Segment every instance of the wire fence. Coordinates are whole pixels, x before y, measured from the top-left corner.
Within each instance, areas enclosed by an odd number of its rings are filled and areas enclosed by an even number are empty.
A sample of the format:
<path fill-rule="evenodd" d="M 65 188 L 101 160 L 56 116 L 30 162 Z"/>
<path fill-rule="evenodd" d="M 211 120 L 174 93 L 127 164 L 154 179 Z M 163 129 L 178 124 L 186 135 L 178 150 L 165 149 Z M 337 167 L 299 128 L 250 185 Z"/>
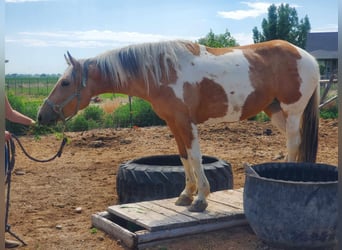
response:
<path fill-rule="evenodd" d="M 11 92 L 16 95 L 40 96 L 47 96 L 50 92 L 56 83 L 58 79 L 57 75 L 56 77 L 6 77 L 5 80 L 5 87 L 7 92 Z"/>

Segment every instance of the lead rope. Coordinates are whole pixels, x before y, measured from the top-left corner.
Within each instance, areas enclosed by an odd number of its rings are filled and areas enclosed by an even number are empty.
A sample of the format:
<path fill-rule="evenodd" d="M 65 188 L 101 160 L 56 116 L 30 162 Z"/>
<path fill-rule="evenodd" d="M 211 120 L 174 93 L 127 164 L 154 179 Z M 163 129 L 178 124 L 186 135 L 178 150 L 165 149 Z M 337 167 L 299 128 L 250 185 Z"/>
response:
<path fill-rule="evenodd" d="M 14 142 L 11 138 L 6 144 L 7 148 L 7 152 L 5 153 L 6 161 L 6 168 L 4 168 L 8 171 L 4 174 L 8 175 L 6 176 L 7 190 L 6 204 L 5 223 L 5 232 L 7 232 L 20 242 L 25 246 L 27 245 L 21 238 L 11 231 L 11 227 L 9 223 L 8 222 L 9 210 L 10 204 L 10 200 L 11 180 L 12 170 L 14 169 L 15 161 L 15 146 Z"/>
<path fill-rule="evenodd" d="M 26 150 L 20 141 L 18 137 L 12 134 L 12 138 L 14 138 L 17 142 L 21 149 L 27 158 L 28 157 L 30 160 L 43 163 L 49 162 L 55 159 L 56 158 L 61 156 L 63 149 L 67 142 L 67 138 L 63 136 L 63 140 L 62 141 L 59 149 L 55 155 L 47 159 L 38 159 L 28 154 Z"/>
<path fill-rule="evenodd" d="M 58 152 L 53 156 L 47 159 L 38 159 L 29 155 L 18 138 L 18 137 L 12 134 L 11 138 L 8 142 L 7 140 L 6 146 L 7 148 L 5 153 L 6 161 L 6 167 L 5 165 L 6 173 L 6 178 L 5 183 L 7 183 L 7 193 L 6 202 L 5 225 L 5 232 L 7 232 L 19 241 L 25 246 L 27 245 L 23 240 L 14 233 L 11 231 L 11 227 L 8 223 L 9 210 L 10 204 L 10 198 L 11 182 L 12 170 L 14 169 L 15 161 L 15 144 L 12 138 L 14 138 L 15 139 L 25 155 L 31 160 L 44 163 L 47 162 L 54 160 L 56 157 L 60 157 L 62 153 L 64 146 L 66 145 L 67 139 L 64 135 L 64 128 L 63 130 L 63 139 L 59 148 Z"/>

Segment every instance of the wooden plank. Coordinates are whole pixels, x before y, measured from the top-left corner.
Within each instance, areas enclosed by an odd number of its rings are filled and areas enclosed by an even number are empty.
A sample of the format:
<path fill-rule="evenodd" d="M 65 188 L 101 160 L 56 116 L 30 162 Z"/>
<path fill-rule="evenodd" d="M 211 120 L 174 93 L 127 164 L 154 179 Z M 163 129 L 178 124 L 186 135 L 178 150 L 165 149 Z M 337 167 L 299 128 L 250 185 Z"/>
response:
<path fill-rule="evenodd" d="M 221 214 L 214 210 L 210 209 L 207 208 L 204 212 L 189 212 L 188 207 L 182 206 L 176 206 L 175 204 L 175 200 L 177 199 L 164 199 L 166 200 L 161 200 L 153 201 L 154 203 L 159 205 L 159 206 L 167 208 L 181 214 L 188 216 L 192 218 L 199 223 L 204 223 L 213 220 L 217 220 L 218 217 L 222 217 L 222 214 Z"/>
<path fill-rule="evenodd" d="M 137 243 L 137 235 L 122 227 L 118 225 L 114 222 L 110 220 L 110 216 L 108 212 L 99 212 L 101 213 L 93 214 L 91 218 L 92 224 L 92 226 L 105 232 L 115 238 L 122 240 L 123 243 L 130 248 L 132 248 L 136 247 Z"/>
<path fill-rule="evenodd" d="M 238 192 L 243 193 L 244 189 L 245 188 L 240 188 L 238 189 L 233 189 L 234 192 Z"/>
<path fill-rule="evenodd" d="M 150 209 L 140 205 L 140 203 L 133 203 L 117 206 L 112 206 L 108 207 L 107 211 L 118 216 L 123 218 L 151 231 L 156 230 L 160 230 L 166 227 L 165 222 L 173 223 L 172 219 L 168 220 L 164 215 L 154 211 Z"/>
<path fill-rule="evenodd" d="M 160 204 L 152 202 L 140 202 L 139 205 L 144 207 L 159 214 L 160 214 L 160 219 L 162 220 L 159 222 L 165 226 L 161 227 L 158 223 L 158 227 L 153 226 L 155 222 L 153 221 L 157 219 L 158 218 L 152 218 L 152 221 L 145 220 L 144 222 L 150 229 L 148 230 L 153 231 L 160 230 L 166 228 L 168 229 L 196 224 L 198 223 L 198 221 L 191 217 L 177 212 L 167 207 L 160 206 Z"/>
<path fill-rule="evenodd" d="M 153 232 L 143 231 L 136 231 L 137 237 L 137 244 L 140 246 L 139 249 L 143 247 L 149 246 L 157 244 L 160 240 L 171 239 L 183 236 L 191 235 L 201 233 L 205 233 L 221 229 L 229 228 L 235 226 L 246 225 L 248 224 L 247 220 L 243 218 L 244 219 L 234 219 L 227 221 L 219 221 L 214 223 L 204 224 L 200 224 L 187 227 L 176 228 L 158 231 Z"/>
<path fill-rule="evenodd" d="M 161 206 L 157 203 L 149 202 L 140 202 L 138 203 L 133 203 L 116 206 L 112 206 L 108 207 L 108 212 L 116 215 L 123 218 L 151 231 L 161 230 L 167 228 L 182 227 L 184 224 L 191 225 L 198 223 L 196 219 L 177 212 L 166 207 Z"/>
<path fill-rule="evenodd" d="M 233 214 L 238 213 L 243 214 L 243 210 L 242 206 L 234 205 L 236 206 L 228 206 L 224 203 L 220 202 L 217 202 L 217 200 L 210 200 L 207 209 L 203 212 L 198 213 L 194 212 L 190 212 L 187 207 L 177 206 L 174 204 L 176 199 L 172 198 L 168 199 L 153 201 L 151 202 L 157 204 L 160 206 L 184 215 L 191 217 L 199 223 L 206 223 L 209 221 L 213 221 L 220 220 L 224 218 Z M 242 195 L 240 192 L 237 192 L 237 198 Z M 221 190 L 217 192 L 222 192 Z M 223 197 L 226 199 L 228 197 Z M 231 193 L 233 192 L 228 192 Z"/>
<path fill-rule="evenodd" d="M 237 192 L 233 190 L 224 190 L 222 191 L 214 192 L 210 194 L 208 198 L 210 204 L 210 201 L 214 201 L 220 203 L 225 204 L 232 207 L 243 210 L 243 193 L 241 192 Z"/>
<path fill-rule="evenodd" d="M 244 214 L 242 209 L 227 205 L 219 202 L 213 201 L 209 201 L 209 204 L 207 208 L 208 211 L 214 211 L 218 214 L 220 214 L 217 216 L 217 220 L 220 220 L 228 218 L 228 220 L 231 216 L 235 216 L 237 215 L 243 218 L 244 218 Z"/>

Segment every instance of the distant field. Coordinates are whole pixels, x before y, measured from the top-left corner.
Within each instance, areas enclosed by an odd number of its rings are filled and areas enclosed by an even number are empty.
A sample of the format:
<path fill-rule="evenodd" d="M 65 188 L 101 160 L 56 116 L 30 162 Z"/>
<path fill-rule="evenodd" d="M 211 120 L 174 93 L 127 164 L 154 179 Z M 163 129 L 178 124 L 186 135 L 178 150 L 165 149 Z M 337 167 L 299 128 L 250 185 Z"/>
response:
<path fill-rule="evenodd" d="M 59 77 L 46 76 L 48 77 L 23 77 L 19 76 L 15 77 L 7 77 L 6 75 L 5 80 L 5 88 L 7 92 L 11 92 L 16 95 L 35 96 L 47 96 L 50 92 L 57 81 Z"/>

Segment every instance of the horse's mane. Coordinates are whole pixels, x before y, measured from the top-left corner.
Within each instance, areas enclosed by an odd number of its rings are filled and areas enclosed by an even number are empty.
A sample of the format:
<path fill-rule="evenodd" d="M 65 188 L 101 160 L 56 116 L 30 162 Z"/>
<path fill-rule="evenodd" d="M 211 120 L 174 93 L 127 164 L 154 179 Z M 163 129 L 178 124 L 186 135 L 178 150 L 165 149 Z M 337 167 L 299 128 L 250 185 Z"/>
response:
<path fill-rule="evenodd" d="M 123 85 L 127 83 L 127 79 L 133 79 L 142 75 L 146 84 L 149 84 L 149 77 L 152 77 L 155 83 L 159 84 L 162 76 L 162 70 L 165 70 L 166 77 L 168 78 L 171 66 L 177 71 L 177 51 L 186 49 L 183 41 L 166 41 L 168 42 L 148 43 L 128 46 L 120 49 L 112 50 L 95 57 L 96 62 L 101 74 L 107 79 L 111 80 L 117 84 Z"/>

